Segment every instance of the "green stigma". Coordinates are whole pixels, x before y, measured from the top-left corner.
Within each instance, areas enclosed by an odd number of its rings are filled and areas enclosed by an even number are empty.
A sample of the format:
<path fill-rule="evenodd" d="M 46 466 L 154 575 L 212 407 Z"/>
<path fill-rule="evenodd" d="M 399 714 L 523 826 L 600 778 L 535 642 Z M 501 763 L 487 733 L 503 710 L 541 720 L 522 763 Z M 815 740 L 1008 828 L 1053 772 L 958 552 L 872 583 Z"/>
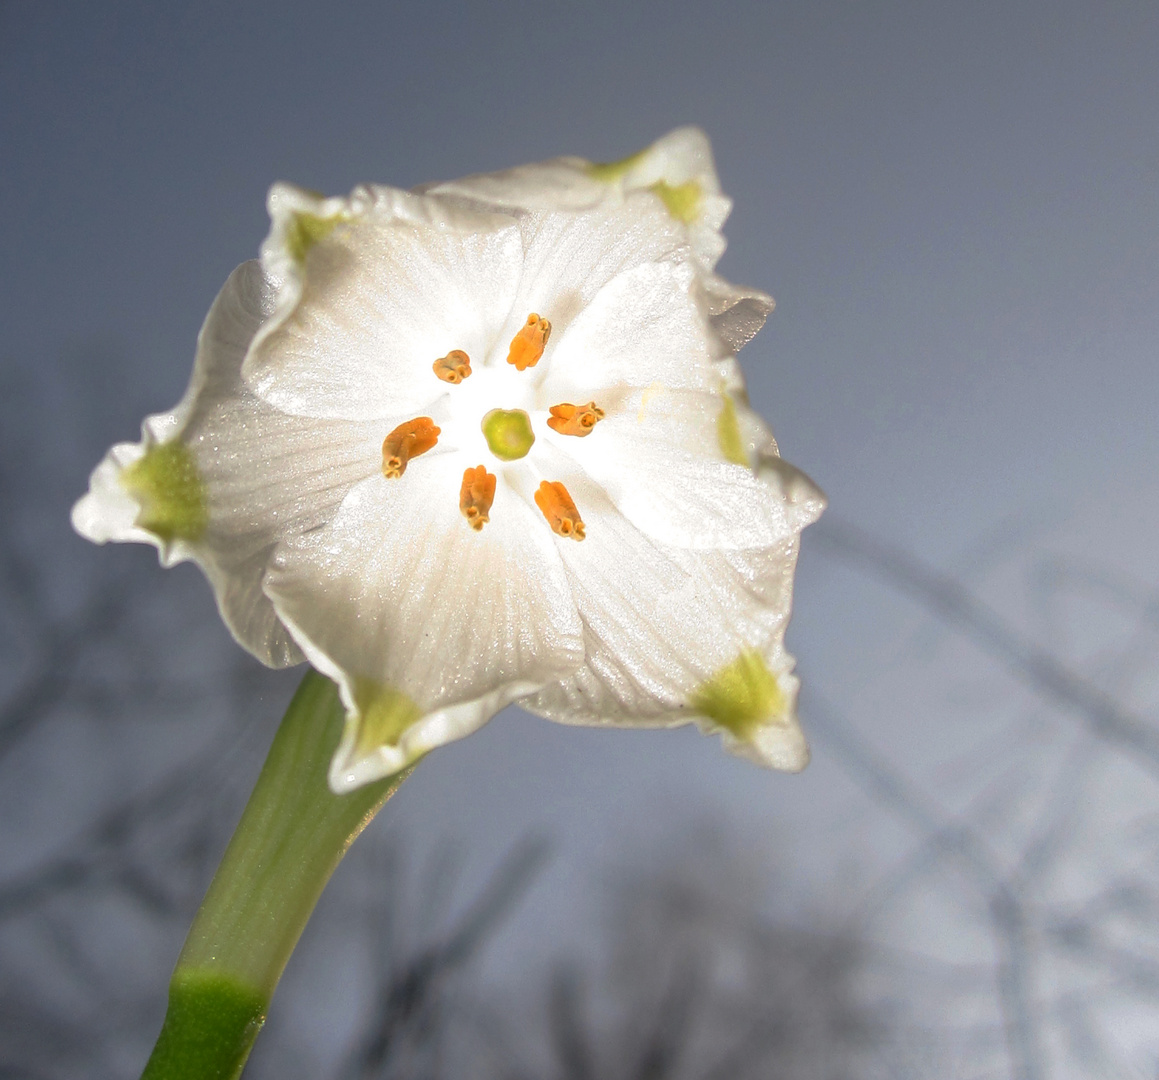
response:
<path fill-rule="evenodd" d="M 481 427 L 489 448 L 496 457 L 505 461 L 514 461 L 526 456 L 535 440 L 529 415 L 523 410 L 510 410 L 494 409 L 486 414 L 482 420 Z"/>
<path fill-rule="evenodd" d="M 150 446 L 142 457 L 125 469 L 120 478 L 123 486 L 141 505 L 135 524 L 168 543 L 177 539 L 196 541 L 202 536 L 208 524 L 208 513 L 206 491 L 192 453 L 184 444 L 175 441 Z"/>
<path fill-rule="evenodd" d="M 785 712 L 786 701 L 775 676 L 769 669 L 762 655 L 754 649 L 744 649 L 735 660 L 719 670 L 696 690 L 689 701 L 694 709 L 742 740 L 749 740 L 756 729 L 781 718 Z"/>
<path fill-rule="evenodd" d="M 700 215 L 702 195 L 701 185 L 693 179 L 680 184 L 673 185 L 661 180 L 651 186 L 651 190 L 661 198 L 671 216 L 687 225 L 695 222 Z"/>

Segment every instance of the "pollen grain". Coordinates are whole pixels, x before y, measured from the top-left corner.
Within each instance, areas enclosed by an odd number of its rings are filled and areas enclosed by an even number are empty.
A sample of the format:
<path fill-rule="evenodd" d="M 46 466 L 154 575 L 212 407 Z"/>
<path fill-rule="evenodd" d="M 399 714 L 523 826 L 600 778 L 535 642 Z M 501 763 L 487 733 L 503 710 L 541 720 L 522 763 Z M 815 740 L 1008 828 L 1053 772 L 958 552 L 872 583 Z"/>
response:
<path fill-rule="evenodd" d="M 484 524 L 489 523 L 489 511 L 493 503 L 496 487 L 497 477 L 486 470 L 484 465 L 464 470 L 460 494 L 460 510 L 470 527 L 476 531 L 481 531 Z"/>
<path fill-rule="evenodd" d="M 543 481 L 535 493 L 534 500 L 554 532 L 558 535 L 581 541 L 585 538 L 585 527 L 573 500 L 564 485 L 557 481 Z"/>
<path fill-rule="evenodd" d="M 591 432 L 599 420 L 604 419 L 605 413 L 592 401 L 586 405 L 580 406 L 564 403 L 550 407 L 550 416 L 547 421 L 548 426 L 560 434 L 584 437 Z"/>
<path fill-rule="evenodd" d="M 419 417 L 398 426 L 385 437 L 382 447 L 382 472 L 387 479 L 396 479 L 402 476 L 406 469 L 409 460 L 426 452 L 436 445 L 441 429 L 434 425 L 431 417 Z"/>
<path fill-rule="evenodd" d="M 445 356 L 435 361 L 432 366 L 435 374 L 440 380 L 453 384 L 458 384 L 471 375 L 472 371 L 468 354 L 462 350 L 456 349 L 451 351 Z"/>
<path fill-rule="evenodd" d="M 522 327 L 511 341 L 507 362 L 515 366 L 518 371 L 522 371 L 537 364 L 542 356 L 552 329 L 550 321 L 541 317 L 536 313 L 531 313 Z"/>

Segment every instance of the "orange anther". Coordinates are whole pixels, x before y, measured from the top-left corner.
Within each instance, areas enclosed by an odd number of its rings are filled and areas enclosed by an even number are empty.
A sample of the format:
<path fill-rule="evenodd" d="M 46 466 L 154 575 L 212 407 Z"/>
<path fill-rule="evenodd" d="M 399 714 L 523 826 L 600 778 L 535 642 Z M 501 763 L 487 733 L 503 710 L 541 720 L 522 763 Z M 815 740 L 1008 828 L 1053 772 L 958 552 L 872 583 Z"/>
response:
<path fill-rule="evenodd" d="M 433 363 L 433 370 L 438 378 L 449 383 L 458 384 L 472 374 L 469 356 L 464 351 L 455 349 Z"/>
<path fill-rule="evenodd" d="M 483 465 L 464 470 L 460 494 L 460 509 L 471 528 L 480 532 L 484 524 L 489 521 L 489 511 L 493 503 L 496 487 L 496 476 L 488 472 Z"/>
<path fill-rule="evenodd" d="M 522 371 L 537 364 L 541 357 L 551 332 L 551 322 L 532 312 L 524 325 L 511 341 L 507 362 L 514 365 L 518 371 Z"/>
<path fill-rule="evenodd" d="M 418 417 L 395 428 L 384 440 L 382 448 L 383 457 L 382 470 L 385 477 L 393 479 L 401 477 L 405 471 L 409 460 L 426 452 L 436 445 L 441 429 L 434 425 L 431 417 Z"/>
<path fill-rule="evenodd" d="M 559 535 L 582 541 L 585 537 L 585 528 L 577 509 L 565 486 L 559 482 L 542 481 L 535 494 L 535 501 L 554 532 Z"/>
<path fill-rule="evenodd" d="M 566 403 L 550 407 L 551 415 L 547 421 L 549 427 L 562 434 L 583 437 L 590 433 L 598 421 L 604 418 L 605 414 L 593 401 L 582 407 Z"/>

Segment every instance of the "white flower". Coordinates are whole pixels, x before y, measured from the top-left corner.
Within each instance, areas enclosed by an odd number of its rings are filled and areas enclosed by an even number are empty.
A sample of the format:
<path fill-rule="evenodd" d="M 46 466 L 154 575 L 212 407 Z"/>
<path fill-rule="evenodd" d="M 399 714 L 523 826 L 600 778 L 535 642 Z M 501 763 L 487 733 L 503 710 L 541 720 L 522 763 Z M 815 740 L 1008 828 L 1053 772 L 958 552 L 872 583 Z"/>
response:
<path fill-rule="evenodd" d="M 571 158 L 412 191 L 360 186 L 347 198 L 323 198 L 283 184 L 270 191 L 271 232 L 258 261 L 238 267 L 215 302 L 201 332 L 190 389 L 174 411 L 145 419 L 141 443 L 113 446 L 72 514 L 75 528 L 90 539 L 153 542 L 165 565 L 192 558 L 207 572 L 227 626 L 247 649 L 273 667 L 307 660 L 338 683 L 349 719 L 329 777 L 337 792 L 395 772 L 433 747 L 471 732 L 509 702 L 567 723 L 665 727 L 694 720 L 737 752 L 776 768 L 799 769 L 809 756 L 795 716 L 796 680 L 783 647 L 799 533 L 824 507 L 823 497 L 803 475 L 781 460 L 767 428 L 747 406 L 733 351 L 759 327 L 773 302 L 759 292 L 734 288 L 714 273 L 727 208 L 703 134 L 684 128 L 618 165 L 598 166 Z"/>

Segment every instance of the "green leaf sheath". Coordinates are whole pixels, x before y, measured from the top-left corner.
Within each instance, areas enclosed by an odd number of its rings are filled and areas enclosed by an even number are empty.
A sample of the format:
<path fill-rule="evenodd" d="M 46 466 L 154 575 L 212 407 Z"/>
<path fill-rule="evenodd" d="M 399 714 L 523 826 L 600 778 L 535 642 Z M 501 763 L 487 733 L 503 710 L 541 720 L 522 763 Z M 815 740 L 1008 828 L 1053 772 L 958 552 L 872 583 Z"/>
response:
<path fill-rule="evenodd" d="M 342 795 L 335 795 L 327 784 L 327 769 L 342 732 L 344 712 L 335 683 L 311 670 L 304 678 L 287 711 L 241 819 L 189 933 L 172 978 L 166 1020 L 141 1080 L 232 1080 L 239 1075 L 263 1021 L 278 980 L 325 885 L 348 848 L 408 774 L 409 770 Z"/>

